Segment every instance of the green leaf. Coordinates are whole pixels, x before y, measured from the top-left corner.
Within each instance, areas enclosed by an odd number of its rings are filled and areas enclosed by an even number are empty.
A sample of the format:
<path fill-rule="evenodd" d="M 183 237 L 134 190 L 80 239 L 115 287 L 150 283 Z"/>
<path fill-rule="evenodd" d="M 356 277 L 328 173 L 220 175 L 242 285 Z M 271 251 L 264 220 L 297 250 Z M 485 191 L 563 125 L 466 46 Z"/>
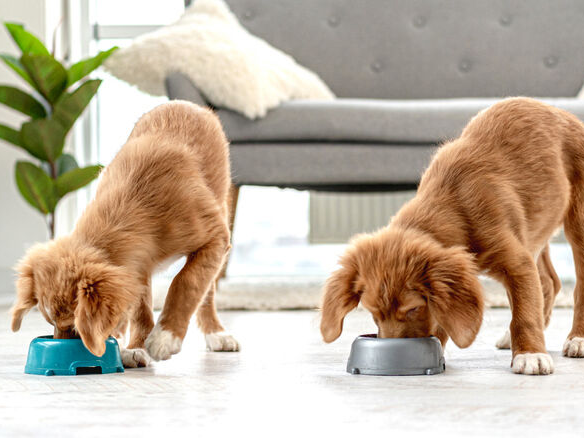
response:
<path fill-rule="evenodd" d="M 21 127 L 20 136 L 21 142 L 28 151 L 35 157 L 45 161 L 50 161 L 54 162 L 61 154 L 64 147 L 66 133 L 63 129 L 60 123 L 53 119 L 39 119 L 24 123 Z"/>
<path fill-rule="evenodd" d="M 9 86 L 0 86 L 0 103 L 4 104 L 34 119 L 46 117 L 46 111 L 43 105 L 33 97 L 27 93 L 17 88 Z"/>
<path fill-rule="evenodd" d="M 83 78 L 89 74 L 101 65 L 118 47 L 115 46 L 110 49 L 106 51 L 102 51 L 94 57 L 79 61 L 70 67 L 68 71 L 68 87 Z"/>
<path fill-rule="evenodd" d="M 1 58 L 8 67 L 9 67 L 25 80 L 35 89 L 37 89 L 35 85 L 22 64 L 19 59 L 11 55 L 5 54 L 0 54 L 0 60 Z"/>
<path fill-rule="evenodd" d="M 54 212 L 58 200 L 52 179 L 40 168 L 29 162 L 23 161 L 17 161 L 15 169 L 15 176 L 18 189 L 28 203 L 45 215 Z"/>
<path fill-rule="evenodd" d="M 30 54 L 24 53 L 21 58 L 21 62 L 34 83 L 37 90 L 51 103 L 55 103 L 66 89 L 67 85 L 67 72 L 63 66 L 50 55 Z"/>
<path fill-rule="evenodd" d="M 23 53 L 42 54 L 49 55 L 49 52 L 42 42 L 35 36 L 24 29 L 23 25 L 16 23 L 5 23 L 6 28 L 15 42 Z"/>
<path fill-rule="evenodd" d="M 0 138 L 15 145 L 20 147 L 24 147 L 21 142 L 20 137 L 20 132 L 10 127 L 0 124 Z"/>
<path fill-rule="evenodd" d="M 55 161 L 56 173 L 57 177 L 71 170 L 75 169 L 79 167 L 75 159 L 72 155 L 68 154 L 63 154 Z M 49 162 L 41 162 L 41 167 L 48 175 L 52 176 L 51 166 Z"/>
<path fill-rule="evenodd" d="M 59 198 L 86 185 L 97 178 L 102 168 L 103 167 L 99 165 L 84 167 L 71 170 L 58 177 L 54 184 Z"/>
<path fill-rule="evenodd" d="M 32 155 L 42 160 L 54 162 L 62 153 L 64 147 L 66 135 L 96 93 L 101 83 L 101 80 L 91 80 L 85 82 L 73 92 L 64 94 L 55 105 L 53 114 L 51 118 L 34 120 L 23 124 L 21 128 L 20 138 L 22 143 Z"/>
<path fill-rule="evenodd" d="M 35 148 L 31 148 L 22 141 L 22 133 L 10 127 L 0 124 L 0 138 L 11 143 L 16 146 L 21 148 L 30 154 L 39 158 L 35 152 Z"/>
<path fill-rule="evenodd" d="M 101 83 L 101 80 L 88 80 L 71 93 L 65 93 L 54 106 L 53 119 L 60 123 L 66 135 L 67 131 L 68 132 L 87 106 L 96 93 Z"/>
<path fill-rule="evenodd" d="M 57 172 L 57 176 L 60 176 L 66 173 L 79 167 L 75 159 L 72 155 L 68 154 L 63 154 L 56 160 Z"/>

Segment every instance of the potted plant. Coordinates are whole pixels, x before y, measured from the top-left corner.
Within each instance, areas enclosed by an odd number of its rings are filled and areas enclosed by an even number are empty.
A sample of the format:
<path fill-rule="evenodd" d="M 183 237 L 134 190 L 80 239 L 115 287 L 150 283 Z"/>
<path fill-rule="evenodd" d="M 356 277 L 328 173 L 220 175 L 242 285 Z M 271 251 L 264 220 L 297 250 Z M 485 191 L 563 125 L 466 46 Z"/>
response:
<path fill-rule="evenodd" d="M 95 165 L 80 168 L 72 155 L 63 153 L 66 136 L 96 93 L 101 83 L 99 79 L 86 79 L 117 47 L 99 53 L 94 57 L 82 60 L 67 68 L 50 53 L 42 42 L 18 23 L 5 23 L 6 28 L 21 52 L 20 58 L 5 54 L 0 54 L 2 61 L 32 87 L 32 94 L 15 87 L 0 84 L 0 103 L 29 117 L 18 130 L 0 123 L 0 138 L 28 152 L 37 162 L 17 161 L 15 165 L 15 178 L 18 189 L 25 200 L 46 217 L 50 238 L 54 238 L 55 228 L 55 211 L 58 203 L 65 195 L 85 186 L 97 177 L 103 166 Z"/>

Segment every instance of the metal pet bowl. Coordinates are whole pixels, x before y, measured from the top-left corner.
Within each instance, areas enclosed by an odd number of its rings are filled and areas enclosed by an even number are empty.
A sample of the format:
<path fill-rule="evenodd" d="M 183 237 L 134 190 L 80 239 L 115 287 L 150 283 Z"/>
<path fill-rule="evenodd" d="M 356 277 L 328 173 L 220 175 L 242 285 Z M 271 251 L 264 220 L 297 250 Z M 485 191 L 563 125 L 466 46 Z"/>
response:
<path fill-rule="evenodd" d="M 347 365 L 347 372 L 354 374 L 403 376 L 408 375 L 430 375 L 442 373 L 445 369 L 445 363 L 441 343 L 436 337 L 416 338 L 379 338 L 374 334 L 358 336 L 353 342 Z"/>
<path fill-rule="evenodd" d="M 30 374 L 51 376 L 58 375 L 103 374 L 124 372 L 118 344 L 115 338 L 109 337 L 106 341 L 106 350 L 103 356 L 99 357 L 92 354 L 83 344 L 82 339 L 55 339 L 51 336 L 41 336 L 32 340 L 29 349 L 27 361 L 25 368 L 25 373 Z"/>

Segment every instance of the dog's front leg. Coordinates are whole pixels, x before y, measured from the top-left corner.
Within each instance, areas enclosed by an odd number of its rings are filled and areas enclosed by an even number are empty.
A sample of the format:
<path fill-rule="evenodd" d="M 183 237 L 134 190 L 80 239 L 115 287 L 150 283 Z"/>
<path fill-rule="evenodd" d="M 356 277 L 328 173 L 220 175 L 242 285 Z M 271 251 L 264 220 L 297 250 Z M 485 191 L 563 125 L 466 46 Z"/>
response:
<path fill-rule="evenodd" d="M 545 375 L 553 372 L 553 360 L 546 350 L 544 336 L 544 306 L 542 290 L 537 269 L 534 261 L 529 254 L 515 255 L 505 259 L 513 261 L 501 268 L 500 272 L 503 272 L 502 279 L 508 291 L 511 300 L 512 316 L 510 327 L 512 355 L 512 372 L 523 374 L 536 374 Z"/>
<path fill-rule="evenodd" d="M 228 233 L 212 239 L 205 245 L 188 256 L 185 265 L 173 280 L 171 285 L 161 314 L 157 323 L 145 342 L 146 348 L 151 357 L 156 360 L 166 360 L 181 350 L 183 340 L 186 334 L 190 319 L 213 282 L 222 266 L 228 244 Z"/>
<path fill-rule="evenodd" d="M 125 367 L 135 368 L 138 367 L 145 367 L 149 365 L 151 361 L 150 357 L 145 349 L 145 341 L 154 326 L 152 308 L 152 296 L 149 276 L 145 275 L 144 288 L 139 305 L 135 308 L 131 317 L 130 330 L 130 341 L 127 347 L 121 350 L 122 361 Z"/>

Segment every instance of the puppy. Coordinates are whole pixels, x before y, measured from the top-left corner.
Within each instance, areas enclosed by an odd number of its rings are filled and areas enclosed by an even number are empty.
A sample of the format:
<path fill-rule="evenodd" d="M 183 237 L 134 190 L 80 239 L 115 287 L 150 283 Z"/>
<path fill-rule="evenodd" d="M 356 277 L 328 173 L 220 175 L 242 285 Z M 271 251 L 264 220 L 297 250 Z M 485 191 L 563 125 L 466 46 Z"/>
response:
<path fill-rule="evenodd" d="M 230 182 L 228 143 L 216 116 L 210 111 L 186 102 L 175 101 L 159 106 L 143 116 L 136 124 L 127 142 L 102 174 L 95 198 L 88 206 L 70 235 L 31 248 L 18 266 L 17 297 L 12 313 L 12 330 L 18 330 L 25 313 L 36 305 L 54 329 L 55 338 L 78 336 L 93 354 L 100 356 L 104 353 L 106 337 L 123 335 L 130 323 L 129 347 L 121 353 L 125 366 L 147 366 L 150 359 L 163 360 L 180 351 L 192 315 L 198 308 L 197 321 L 206 338 L 208 348 L 215 350 L 238 350 L 237 341 L 225 333 L 216 313 L 214 301 L 215 282 L 230 246 L 227 199 Z M 163 261 L 186 255 L 186 264 L 173 280 L 158 322 L 154 326 L 152 310 L 151 274 Z"/>
<path fill-rule="evenodd" d="M 584 358 L 584 125 L 572 114 L 528 98 L 512 98 L 500 102 L 481 112 L 469 122 L 459 138 L 442 146 L 423 175 L 416 197 L 402 208 L 386 227 L 375 233 L 356 237 L 340 260 L 341 267 L 327 280 L 323 293 L 321 331 L 325 342 L 332 342 L 340 335 L 344 316 L 360 303 L 372 313 L 380 337 L 421 337 L 435 335 L 445 344 L 449 337 L 461 348 L 468 347 L 474 340 L 481 326 L 483 311 L 482 291 L 477 275 L 482 272 L 501 282 L 506 288 L 512 311 L 510 335 L 500 341 L 498 347 L 512 349 L 512 371 L 525 374 L 549 374 L 553 372 L 553 362 L 545 347 L 543 331 L 549 322 L 554 300 L 561 286 L 550 260 L 548 242 L 556 229 L 562 225 L 573 250 L 577 276 L 575 295 L 574 323 L 563 349 L 564 355 Z"/>

